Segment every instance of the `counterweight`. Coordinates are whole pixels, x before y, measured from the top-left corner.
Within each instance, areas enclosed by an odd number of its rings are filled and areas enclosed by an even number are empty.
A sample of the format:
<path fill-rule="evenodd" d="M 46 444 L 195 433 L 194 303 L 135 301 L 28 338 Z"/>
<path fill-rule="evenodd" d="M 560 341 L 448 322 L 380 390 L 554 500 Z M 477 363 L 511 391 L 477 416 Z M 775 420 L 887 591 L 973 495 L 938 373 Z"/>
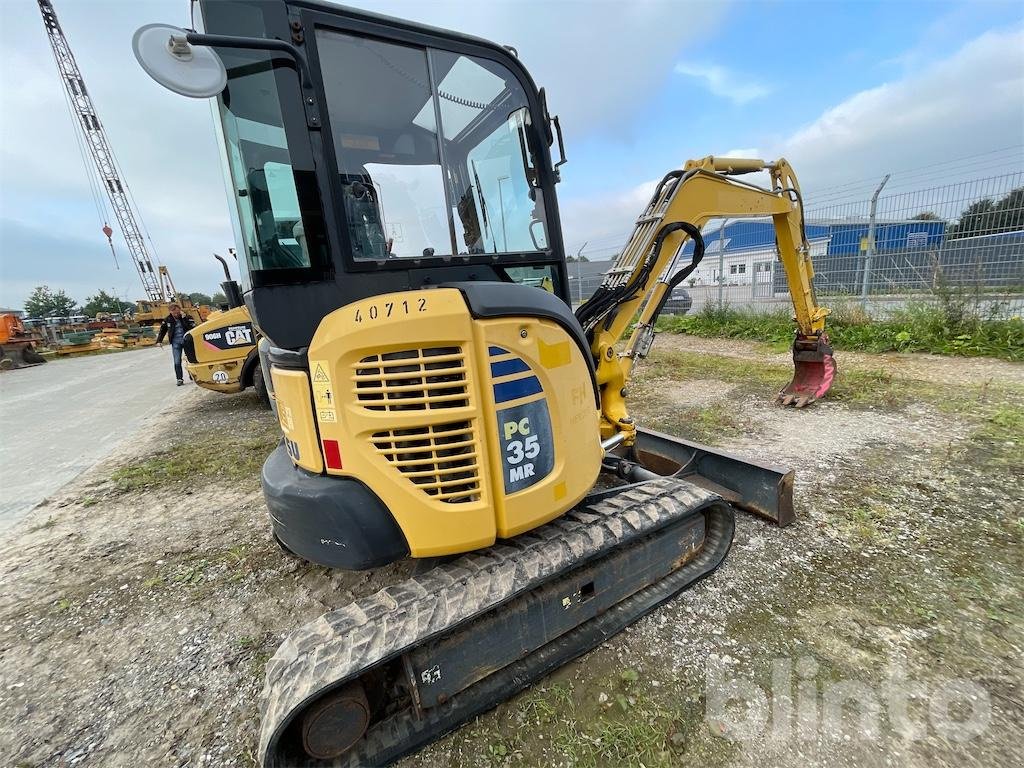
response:
<path fill-rule="evenodd" d="M 119 173 L 117 164 L 103 127 L 87 90 L 80 70 L 50 0 L 37 0 L 45 28 L 69 102 L 82 130 L 86 146 L 94 162 L 99 179 L 108 197 L 148 299 L 152 301 L 174 301 L 174 296 L 166 296 L 159 276 L 154 267 L 143 236 L 138 212 L 133 208 L 129 191 Z"/>

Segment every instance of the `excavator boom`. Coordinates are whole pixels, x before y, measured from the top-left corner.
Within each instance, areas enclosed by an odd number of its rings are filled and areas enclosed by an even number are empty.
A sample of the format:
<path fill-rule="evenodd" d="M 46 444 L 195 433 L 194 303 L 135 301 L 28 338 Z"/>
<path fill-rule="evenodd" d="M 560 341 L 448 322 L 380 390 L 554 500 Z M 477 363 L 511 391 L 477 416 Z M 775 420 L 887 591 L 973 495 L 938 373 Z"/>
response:
<path fill-rule="evenodd" d="M 654 324 L 671 291 L 694 270 L 705 253 L 701 231 L 710 220 L 725 217 L 772 217 L 779 257 L 786 274 L 797 326 L 794 344 L 795 377 L 778 395 L 783 404 L 803 406 L 826 394 L 836 370 L 825 328 L 827 309 L 818 305 L 813 285 L 813 266 L 804 230 L 802 197 L 794 171 L 784 158 L 771 163 L 756 159 L 714 158 L 687 161 L 683 169 L 666 174 L 638 218 L 633 233 L 595 295 L 577 311 L 578 319 L 592 337 L 592 351 L 598 363 L 597 379 L 602 385 L 603 423 L 602 432 L 606 437 L 631 427 L 621 392 L 627 385 L 635 359 L 647 356 L 654 338 Z M 773 186 L 770 190 L 739 180 L 736 175 L 768 171 Z M 691 261 L 686 267 L 678 267 L 686 239 L 695 241 Z M 636 323 L 621 354 L 616 347 L 636 318 Z"/>

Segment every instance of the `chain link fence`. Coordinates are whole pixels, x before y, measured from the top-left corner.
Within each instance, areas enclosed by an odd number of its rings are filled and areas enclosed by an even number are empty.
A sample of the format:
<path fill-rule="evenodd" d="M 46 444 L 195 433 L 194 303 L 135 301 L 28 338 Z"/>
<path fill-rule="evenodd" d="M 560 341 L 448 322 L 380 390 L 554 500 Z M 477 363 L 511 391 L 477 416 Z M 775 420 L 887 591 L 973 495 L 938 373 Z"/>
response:
<path fill-rule="evenodd" d="M 831 306 L 858 304 L 876 318 L 907 305 L 908 301 L 944 298 L 970 303 L 980 313 L 1002 315 L 1024 313 L 1024 172 L 1012 172 L 943 186 L 885 195 L 887 177 L 868 198 L 849 200 L 836 193 L 807 194 L 805 201 L 806 234 L 815 269 L 815 287 L 821 303 Z M 778 258 L 771 219 L 730 219 L 713 221 L 704 228 L 706 251 L 702 264 L 676 292 L 676 310 L 689 305 L 694 312 L 708 304 L 762 310 L 782 309 L 791 305 L 784 272 Z M 615 249 L 581 250 L 587 261 L 574 260 L 568 264 L 572 296 L 577 303 L 593 294 L 615 255 Z"/>

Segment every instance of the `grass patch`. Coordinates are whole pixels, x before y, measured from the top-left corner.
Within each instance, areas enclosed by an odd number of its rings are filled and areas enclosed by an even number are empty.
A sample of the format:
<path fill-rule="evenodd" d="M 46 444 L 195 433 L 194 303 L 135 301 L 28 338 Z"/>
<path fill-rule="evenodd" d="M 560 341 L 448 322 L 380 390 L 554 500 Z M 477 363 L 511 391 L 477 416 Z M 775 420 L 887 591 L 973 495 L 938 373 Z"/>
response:
<path fill-rule="evenodd" d="M 716 444 L 727 438 L 744 432 L 736 407 L 725 402 L 695 403 L 687 397 L 686 380 L 722 379 L 710 373 L 705 377 L 690 370 L 690 364 L 695 362 L 688 353 L 675 353 L 671 356 L 663 354 L 649 360 L 638 376 L 634 390 L 630 397 L 631 413 L 645 425 L 705 444 Z"/>
<path fill-rule="evenodd" d="M 727 438 L 738 434 L 742 431 L 734 408 L 720 402 L 701 407 L 686 408 L 680 411 L 677 406 L 670 414 L 659 419 L 661 426 L 670 432 L 704 444 L 716 444 Z"/>
<path fill-rule="evenodd" d="M 990 405 L 979 409 L 982 420 L 980 424 L 971 435 L 974 447 L 980 449 L 986 459 L 1005 470 L 1018 473 L 1024 470 L 1024 402 L 1004 402 Z"/>
<path fill-rule="evenodd" d="M 529 725 L 546 726 L 553 724 L 558 720 L 560 714 L 570 712 L 573 707 L 572 689 L 567 685 L 559 683 L 547 687 L 535 690 L 523 699 L 520 709 L 520 718 Z"/>
<path fill-rule="evenodd" d="M 701 765 L 724 764 L 735 745 L 711 735 L 705 724 L 699 692 L 686 687 L 681 682 L 649 686 L 643 671 L 627 668 L 589 681 L 579 687 L 560 682 L 535 689 L 520 699 L 511 717 L 516 726 L 512 734 L 480 731 L 467 736 L 471 743 L 484 744 L 481 764 L 500 765 L 509 763 L 534 765 L 547 764 L 591 768 L 602 766 L 645 766 L 649 768 L 667 768 L 688 763 Z"/>
<path fill-rule="evenodd" d="M 1018 442 L 1024 434 L 1024 407 L 1011 404 L 1002 404 L 995 407 L 976 434 L 977 438 L 996 441 L 1007 441 Z"/>
<path fill-rule="evenodd" d="M 895 352 L 923 352 L 946 355 L 985 356 L 1024 362 L 1024 319 L 1017 317 L 1001 317 L 991 311 L 986 315 L 960 300 L 941 300 L 936 302 L 920 301 L 911 302 L 885 319 L 873 319 L 855 306 L 840 307 L 830 315 L 827 324 L 830 339 L 836 349 L 876 353 Z M 662 330 L 705 337 L 726 337 L 761 341 L 786 347 L 792 342 L 794 327 L 790 310 L 758 312 L 727 307 L 721 308 L 708 304 L 701 312 L 691 315 L 664 318 L 658 322 Z"/>
<path fill-rule="evenodd" d="M 657 355 L 647 359 L 640 374 L 648 384 L 642 393 L 645 397 L 649 388 L 656 395 L 657 389 L 648 385 L 655 379 L 677 381 L 714 379 L 748 387 L 764 398 L 769 398 L 792 378 L 792 366 L 697 353 L 674 351 L 659 351 Z M 916 383 L 896 379 L 885 370 L 843 367 L 828 395 L 829 399 L 856 405 L 882 405 L 897 407 L 910 401 L 923 387 Z M 707 408 L 696 408 L 681 415 L 679 421 L 694 422 L 698 430 L 707 427 L 706 432 L 721 434 L 721 428 L 735 422 L 736 414 L 735 407 L 728 404 L 717 404 Z"/>
<path fill-rule="evenodd" d="M 841 517 L 840 526 L 846 534 L 867 543 L 875 543 L 886 540 L 884 532 L 886 521 L 888 516 L 885 509 L 877 506 L 869 500 L 863 504 L 836 510 Z"/>
<path fill-rule="evenodd" d="M 576 712 L 572 720 L 566 720 L 552 735 L 552 746 L 566 758 L 568 764 L 582 768 L 596 768 L 600 766 L 644 766 L 648 768 L 668 768 L 691 762 L 695 764 L 709 764 L 725 762 L 723 754 L 732 751 L 733 745 L 710 736 L 704 724 L 702 708 L 698 702 L 688 707 L 669 706 L 627 684 L 611 696 L 609 709 L 589 718 L 585 712 Z"/>
<path fill-rule="evenodd" d="M 232 482 L 258 478 L 262 464 L 275 445 L 278 437 L 275 423 L 265 434 L 256 436 L 227 437 L 221 432 L 212 432 L 192 437 L 182 444 L 117 469 L 111 478 L 117 491 L 122 493 L 149 489 L 160 486 L 178 483 L 198 484 L 205 481 Z"/>

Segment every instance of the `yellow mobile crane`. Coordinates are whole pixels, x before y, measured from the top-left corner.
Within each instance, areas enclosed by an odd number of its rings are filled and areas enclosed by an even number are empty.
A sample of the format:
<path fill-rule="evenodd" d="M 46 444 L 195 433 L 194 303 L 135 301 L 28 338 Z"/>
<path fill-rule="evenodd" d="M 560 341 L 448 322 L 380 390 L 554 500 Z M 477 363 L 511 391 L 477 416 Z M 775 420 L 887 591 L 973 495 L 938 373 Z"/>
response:
<path fill-rule="evenodd" d="M 262 467 L 262 483 L 274 535 L 285 549 L 332 568 L 367 569 L 405 558 L 442 558 L 423 573 L 293 630 L 267 665 L 258 753 L 263 765 L 383 765 L 427 743 L 586 651 L 715 570 L 729 552 L 737 509 L 786 525 L 793 521 L 792 472 L 640 427 L 628 411 L 628 384 L 635 361 L 647 354 L 664 300 L 705 255 L 700 226 L 715 215 L 772 216 L 798 319 L 794 355 L 798 372 L 781 397 L 799 405 L 825 393 L 834 370 L 803 232 L 799 186 L 787 162 L 704 158 L 664 176 L 602 288 L 573 314 L 555 188 L 565 156 L 559 122 L 513 50 L 478 38 L 314 1 L 199 0 L 203 33 L 154 24 L 137 30 L 133 43 L 139 63 L 160 83 L 188 97 L 214 97 L 240 241 L 244 294 L 274 393 L 283 440 Z M 768 170 L 771 188 L 752 187 L 737 175 Z M 625 345 L 622 337 L 639 312 L 639 321 Z"/>

